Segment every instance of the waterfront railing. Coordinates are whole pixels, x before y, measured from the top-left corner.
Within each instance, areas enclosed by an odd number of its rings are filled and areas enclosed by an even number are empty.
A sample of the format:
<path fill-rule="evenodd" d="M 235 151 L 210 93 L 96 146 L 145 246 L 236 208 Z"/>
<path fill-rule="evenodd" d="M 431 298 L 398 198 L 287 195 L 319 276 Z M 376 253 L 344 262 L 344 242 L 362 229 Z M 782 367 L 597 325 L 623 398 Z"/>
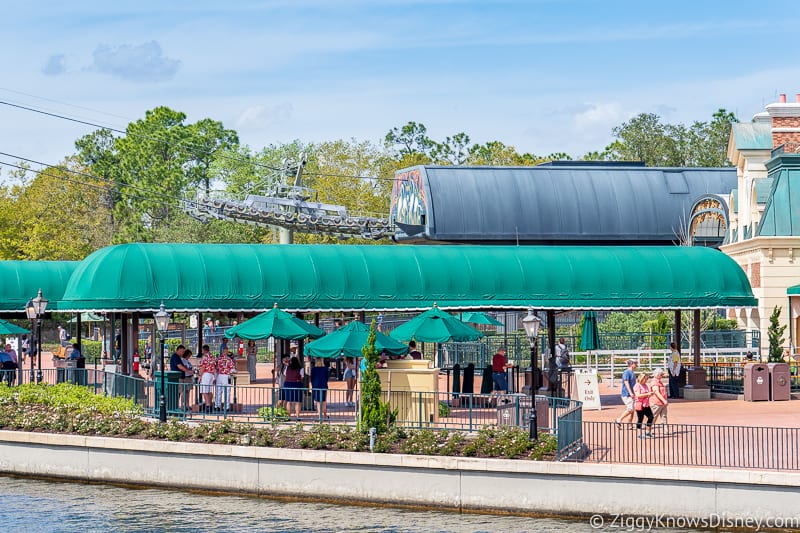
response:
<path fill-rule="evenodd" d="M 569 460 L 591 463 L 621 463 L 669 466 L 690 466 L 728 468 L 782 470 L 800 470 L 800 428 L 705 425 L 677 424 L 655 424 L 648 437 L 644 429 L 637 429 L 632 424 L 619 427 L 613 422 L 581 422 L 576 420 L 563 422 L 562 432 L 566 433 L 579 427 L 582 434 L 582 448 L 579 453 L 573 453 Z"/>

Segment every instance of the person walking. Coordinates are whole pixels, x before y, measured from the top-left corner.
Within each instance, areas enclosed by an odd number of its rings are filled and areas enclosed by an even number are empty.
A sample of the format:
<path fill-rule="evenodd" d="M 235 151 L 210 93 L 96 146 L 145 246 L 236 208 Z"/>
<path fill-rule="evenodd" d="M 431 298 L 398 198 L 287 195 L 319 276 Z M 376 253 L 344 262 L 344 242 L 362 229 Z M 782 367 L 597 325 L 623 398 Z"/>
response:
<path fill-rule="evenodd" d="M 212 407 L 212 402 L 214 390 L 214 385 L 216 380 L 217 364 L 216 358 L 211 354 L 209 345 L 205 344 L 202 348 L 202 356 L 200 364 L 200 392 L 203 400 L 201 407 L 202 411 L 210 411 Z"/>
<path fill-rule="evenodd" d="M 320 403 L 320 414 L 322 419 L 329 419 L 327 412 L 327 399 L 329 372 L 325 366 L 323 358 L 317 358 L 314 365 L 311 369 L 310 378 L 312 389 L 313 400 Z"/>
<path fill-rule="evenodd" d="M 616 426 L 621 429 L 623 421 L 633 422 L 635 397 L 634 392 L 634 388 L 636 384 L 636 378 L 635 371 L 638 366 L 638 362 L 632 359 L 628 359 L 626 363 L 627 367 L 622 375 L 621 396 L 625 409 L 623 412 L 615 421 Z"/>
<path fill-rule="evenodd" d="M 249 340 L 246 348 L 247 366 L 248 371 L 251 384 L 255 382 L 257 378 L 257 357 L 258 349 L 254 340 Z"/>
<path fill-rule="evenodd" d="M 643 373 L 638 376 L 634 390 L 635 399 L 634 402 L 634 407 L 637 417 L 636 429 L 641 431 L 643 419 L 647 418 L 645 433 L 638 435 L 638 438 L 652 437 L 653 413 L 650 404 L 650 400 L 653 394 L 647 383 L 648 379 L 646 373 Z"/>
<path fill-rule="evenodd" d="M 667 369 L 668 373 L 669 392 L 668 397 L 674 399 L 679 397 L 679 379 L 682 368 L 680 351 L 677 348 L 676 343 L 673 342 L 669 344 L 671 352 L 669 357 Z"/>
<path fill-rule="evenodd" d="M 232 394 L 230 383 L 230 375 L 236 373 L 235 364 L 227 346 L 225 346 L 217 361 L 216 389 L 215 402 L 215 409 L 221 410 L 224 402 L 225 411 L 230 411 L 230 406 Z"/>
<path fill-rule="evenodd" d="M 653 413 L 653 426 L 661 419 L 664 426 L 667 424 L 667 419 L 668 397 L 666 388 L 662 380 L 664 369 L 657 368 L 653 373 L 653 377 L 650 384 L 650 388 L 653 394 L 650 399 L 650 406 Z"/>
<path fill-rule="evenodd" d="M 507 393 L 508 388 L 506 370 L 512 366 L 507 360 L 506 355 L 506 350 L 504 347 L 500 347 L 492 359 L 492 378 L 494 386 L 494 391 L 498 393 L 498 395 Z"/>

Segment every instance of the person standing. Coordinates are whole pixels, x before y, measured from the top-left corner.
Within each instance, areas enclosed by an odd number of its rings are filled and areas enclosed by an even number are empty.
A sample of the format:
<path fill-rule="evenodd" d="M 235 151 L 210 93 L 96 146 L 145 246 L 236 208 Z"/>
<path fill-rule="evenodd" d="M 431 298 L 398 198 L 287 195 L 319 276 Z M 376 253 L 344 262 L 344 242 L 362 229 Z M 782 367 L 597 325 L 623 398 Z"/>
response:
<path fill-rule="evenodd" d="M 185 388 L 185 377 L 187 373 L 191 373 L 191 369 L 185 366 L 183 360 L 186 350 L 185 346 L 181 344 L 177 347 L 175 352 L 171 355 L 169 363 L 169 370 L 180 374 L 179 381 L 181 389 L 186 389 Z M 180 390 L 178 394 L 181 404 L 184 410 L 188 410 L 188 394 L 184 390 Z"/>
<path fill-rule="evenodd" d="M 217 364 L 216 358 L 211 354 L 209 345 L 205 344 L 202 348 L 202 356 L 200 364 L 200 385 L 199 389 L 203 399 L 202 408 L 205 411 L 210 411 L 212 407 L 212 401 L 214 389 L 214 385 L 216 380 Z"/>
<path fill-rule="evenodd" d="M 58 330 L 59 342 L 62 347 L 66 347 L 67 345 L 67 332 L 65 328 L 64 328 L 60 325 L 59 324 L 57 328 Z"/>
<path fill-rule="evenodd" d="M 647 418 L 645 433 L 638 435 L 638 438 L 652 437 L 653 412 L 650 406 L 650 400 L 653 394 L 647 383 L 648 379 L 646 373 L 643 373 L 638 376 L 634 390 L 635 399 L 634 402 L 634 407 L 637 417 L 636 429 L 641 431 L 643 419 Z"/>
<path fill-rule="evenodd" d="M 357 368 L 354 357 L 347 357 L 345 361 L 344 379 L 347 387 L 346 398 L 346 403 L 348 407 L 352 407 L 354 405 L 353 400 L 354 393 L 357 377 L 356 378 Z"/>
<path fill-rule="evenodd" d="M 680 351 L 677 348 L 676 343 L 672 342 L 670 346 L 671 353 L 670 354 L 667 368 L 669 376 L 668 375 L 669 390 L 668 397 L 674 399 L 679 397 L 679 387 L 680 375 L 682 368 Z"/>
<path fill-rule="evenodd" d="M 569 368 L 570 366 L 569 351 L 566 344 L 565 340 L 562 336 L 559 341 L 555 348 L 556 356 L 556 364 L 558 368 Z"/>
<path fill-rule="evenodd" d="M 183 374 L 180 380 L 182 391 L 184 409 L 188 412 L 190 408 L 191 400 L 191 392 L 193 385 L 194 372 L 193 365 L 190 360 L 193 354 L 190 349 L 186 349 L 181 356 L 181 363 L 183 367 Z"/>
<path fill-rule="evenodd" d="M 298 422 L 300 419 L 300 409 L 302 400 L 303 392 L 302 388 L 303 384 L 304 371 L 297 357 L 291 357 L 286 373 L 283 386 L 286 392 L 285 399 L 287 403 L 287 407 L 291 417 L 292 410 Z"/>
<path fill-rule="evenodd" d="M 623 421 L 632 422 L 634 414 L 634 407 L 635 399 L 634 388 L 636 384 L 636 378 L 635 371 L 638 366 L 638 362 L 632 359 L 628 359 L 626 369 L 622 375 L 621 397 L 626 410 L 614 421 L 618 428 L 621 428 Z"/>
<path fill-rule="evenodd" d="M 512 366 L 507 360 L 505 347 L 501 347 L 492 359 L 492 378 L 494 386 L 494 391 L 504 395 L 508 389 L 506 370 Z"/>
<path fill-rule="evenodd" d="M 247 358 L 247 367 L 251 383 L 255 382 L 257 378 L 257 357 L 258 349 L 256 344 L 254 340 L 249 340 L 247 346 L 246 354 Z"/>
<path fill-rule="evenodd" d="M 415 341 L 411 340 L 408 345 L 409 347 L 409 351 L 408 356 L 412 359 L 417 360 L 421 360 L 423 357 L 421 352 L 417 350 Z"/>
<path fill-rule="evenodd" d="M 0 366 L 2 369 L 4 379 L 8 386 L 14 385 L 16 376 L 16 372 L 18 365 L 16 353 L 10 344 L 6 344 L 4 350 L 0 352 Z M 4 380 L 0 379 L 0 383 Z"/>
<path fill-rule="evenodd" d="M 327 399 L 329 371 L 325 366 L 323 358 L 316 358 L 315 364 L 311 369 L 310 381 L 311 381 L 313 400 L 320 403 L 320 413 L 322 418 L 329 418 L 327 414 Z"/>
<path fill-rule="evenodd" d="M 215 406 L 217 410 L 221 409 L 224 401 L 225 410 L 228 411 L 230 408 L 232 393 L 230 386 L 230 375 L 236 372 L 234 361 L 230 354 L 229 349 L 225 346 L 217 361 L 216 391 Z"/>

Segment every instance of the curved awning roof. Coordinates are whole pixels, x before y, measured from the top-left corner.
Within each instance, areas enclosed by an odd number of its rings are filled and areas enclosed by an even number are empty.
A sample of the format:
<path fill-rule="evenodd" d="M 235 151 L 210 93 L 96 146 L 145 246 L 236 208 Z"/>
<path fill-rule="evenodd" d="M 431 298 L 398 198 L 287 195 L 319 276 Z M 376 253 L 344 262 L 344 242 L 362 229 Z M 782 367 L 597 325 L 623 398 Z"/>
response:
<path fill-rule="evenodd" d="M 162 300 L 172 311 L 213 311 L 266 310 L 276 304 L 283 310 L 325 311 L 394 310 L 423 310 L 435 303 L 446 309 L 568 309 L 655 308 L 664 309 L 753 306 L 757 304 L 743 270 L 729 257 L 712 249 L 684 247 L 477 246 L 309 245 L 127 244 L 100 249 L 85 259 L 74 272 L 58 308 L 73 311 L 156 311 Z"/>
<path fill-rule="evenodd" d="M 14 313 L 25 314 L 24 308 L 28 300 L 36 296 L 40 288 L 44 295 L 51 303 L 49 309 L 55 309 L 57 301 L 61 299 L 71 275 L 78 265 L 78 261 L 0 261 L 0 311 L 7 313 Z"/>
<path fill-rule="evenodd" d="M 792 295 L 800 295 L 800 285 L 796 285 L 796 286 L 789 287 L 787 290 L 787 294 Z"/>

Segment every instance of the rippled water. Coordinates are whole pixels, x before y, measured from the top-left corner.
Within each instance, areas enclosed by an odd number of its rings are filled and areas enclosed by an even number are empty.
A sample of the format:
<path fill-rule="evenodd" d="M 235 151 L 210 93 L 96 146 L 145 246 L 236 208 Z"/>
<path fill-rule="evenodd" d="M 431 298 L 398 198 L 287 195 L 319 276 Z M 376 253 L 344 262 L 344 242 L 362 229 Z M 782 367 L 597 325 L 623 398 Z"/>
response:
<path fill-rule="evenodd" d="M 587 522 L 486 515 L 412 511 L 399 509 L 281 501 L 247 497 L 220 496 L 164 490 L 130 489 L 111 486 L 53 482 L 7 477 L 0 477 L 0 530 L 11 532 L 177 532 L 200 531 L 227 532 L 324 532 L 329 531 L 362 532 L 451 532 L 592 531 Z"/>

